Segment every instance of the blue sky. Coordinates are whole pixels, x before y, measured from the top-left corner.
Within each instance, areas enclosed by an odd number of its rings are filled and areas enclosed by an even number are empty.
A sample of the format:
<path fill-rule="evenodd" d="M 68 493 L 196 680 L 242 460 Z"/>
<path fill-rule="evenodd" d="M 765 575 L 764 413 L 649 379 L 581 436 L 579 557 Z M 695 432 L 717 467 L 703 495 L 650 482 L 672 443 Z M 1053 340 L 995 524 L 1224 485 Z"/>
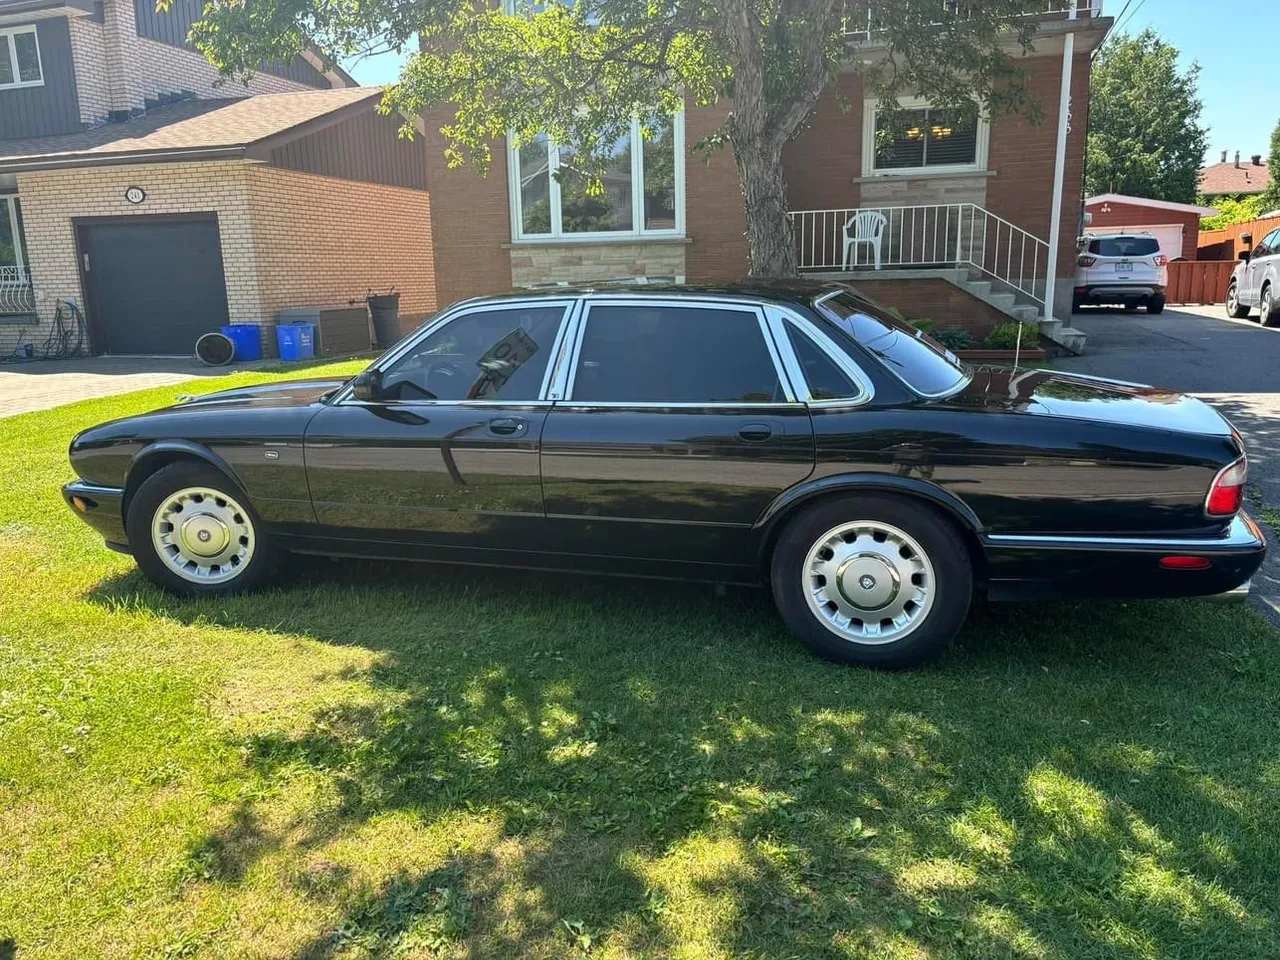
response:
<path fill-rule="evenodd" d="M 1119 25 L 1122 32 L 1136 33 L 1149 26 L 1180 50 L 1184 67 L 1197 60 L 1201 65 L 1200 92 L 1204 105 L 1202 122 L 1210 128 L 1209 159 L 1218 160 L 1221 150 L 1238 151 L 1246 157 L 1254 153 L 1268 154 L 1270 133 L 1280 116 L 1280 97 L 1248 92 L 1257 89 L 1255 78 L 1260 71 L 1274 71 L 1275 64 L 1259 53 L 1266 49 L 1280 50 L 1280 2 L 1269 0 L 1126 0 L 1104 0 L 1104 13 L 1114 17 L 1125 16 Z M 378 85 L 394 80 L 405 57 L 387 54 L 348 67 L 361 84 Z M 1275 90 L 1274 82 L 1263 89 Z"/>

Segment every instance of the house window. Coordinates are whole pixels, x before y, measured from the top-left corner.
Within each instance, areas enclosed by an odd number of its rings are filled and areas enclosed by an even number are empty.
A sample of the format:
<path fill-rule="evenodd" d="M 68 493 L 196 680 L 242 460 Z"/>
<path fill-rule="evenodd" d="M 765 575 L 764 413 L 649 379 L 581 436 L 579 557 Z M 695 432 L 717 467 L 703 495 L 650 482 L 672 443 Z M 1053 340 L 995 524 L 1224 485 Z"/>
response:
<path fill-rule="evenodd" d="M 8 29 L 0 28 L 0 88 L 42 85 L 43 81 L 39 48 L 35 26 Z"/>
<path fill-rule="evenodd" d="M 16 279 L 19 270 L 25 266 L 25 256 L 20 205 L 17 197 L 0 194 L 0 271 L 7 267 Z"/>
<path fill-rule="evenodd" d="M 969 109 L 937 108 L 919 100 L 903 101 L 894 123 L 878 109 L 877 101 L 868 101 L 864 110 L 864 138 L 863 167 L 868 173 L 885 175 L 977 171 L 986 169 L 989 126 L 976 105 Z"/>
<path fill-rule="evenodd" d="M 627 236 L 677 236 L 683 234 L 684 179 L 683 114 L 679 113 L 645 139 L 637 122 L 608 148 L 604 172 L 596 182 L 582 169 L 572 148 L 553 143 L 542 135 L 509 153 L 513 239 L 592 239 Z"/>

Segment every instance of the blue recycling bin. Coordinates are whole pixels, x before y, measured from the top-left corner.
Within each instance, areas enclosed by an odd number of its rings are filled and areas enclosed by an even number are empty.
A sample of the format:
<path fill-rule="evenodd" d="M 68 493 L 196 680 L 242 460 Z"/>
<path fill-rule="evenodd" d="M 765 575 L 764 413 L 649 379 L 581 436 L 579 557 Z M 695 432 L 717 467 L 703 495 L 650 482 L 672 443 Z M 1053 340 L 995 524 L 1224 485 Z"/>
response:
<path fill-rule="evenodd" d="M 234 361 L 246 361 L 259 360 L 263 357 L 260 336 L 260 327 L 255 324 L 234 324 L 220 327 L 220 332 L 232 342 L 234 349 Z"/>
<path fill-rule="evenodd" d="M 315 324 L 299 322 L 300 323 L 280 324 L 276 326 L 276 332 L 280 358 L 285 361 L 292 362 L 313 359 L 315 355 Z"/>

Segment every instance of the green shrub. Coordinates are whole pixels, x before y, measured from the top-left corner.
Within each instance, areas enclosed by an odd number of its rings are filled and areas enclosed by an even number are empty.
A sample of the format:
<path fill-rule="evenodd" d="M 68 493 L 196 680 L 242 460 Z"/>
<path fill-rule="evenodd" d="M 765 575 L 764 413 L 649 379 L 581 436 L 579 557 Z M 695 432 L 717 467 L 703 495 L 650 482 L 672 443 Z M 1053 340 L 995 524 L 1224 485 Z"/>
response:
<path fill-rule="evenodd" d="M 946 328 L 932 333 L 933 338 L 949 349 L 954 350 L 968 349 L 974 346 L 976 340 L 968 331 L 958 328 Z"/>
<path fill-rule="evenodd" d="M 1010 322 L 995 326 L 983 341 L 984 346 L 990 349 L 997 349 L 1014 350 L 1018 344 L 1019 330 L 1022 325 L 1015 322 Z M 1035 346 L 1037 342 L 1037 335 L 1035 327 L 1031 325 L 1027 325 L 1022 331 L 1022 346 L 1027 347 Z"/>
<path fill-rule="evenodd" d="M 924 318 L 920 318 L 907 321 L 914 327 L 927 334 L 933 334 L 936 323 L 932 319 Z"/>

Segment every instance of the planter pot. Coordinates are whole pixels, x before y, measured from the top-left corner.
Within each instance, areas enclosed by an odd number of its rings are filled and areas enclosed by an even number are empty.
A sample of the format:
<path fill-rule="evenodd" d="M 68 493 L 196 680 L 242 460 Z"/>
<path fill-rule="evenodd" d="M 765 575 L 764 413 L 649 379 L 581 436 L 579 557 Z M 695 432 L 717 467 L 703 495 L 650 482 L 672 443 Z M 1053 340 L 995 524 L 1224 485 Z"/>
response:
<path fill-rule="evenodd" d="M 954 351 L 962 359 L 973 361 L 994 362 L 1013 362 L 1016 355 L 1020 360 L 1031 361 L 1044 361 L 1047 356 L 1045 351 L 1041 347 L 1025 348 L 1016 354 L 1014 350 L 992 349 L 969 349 Z"/>

